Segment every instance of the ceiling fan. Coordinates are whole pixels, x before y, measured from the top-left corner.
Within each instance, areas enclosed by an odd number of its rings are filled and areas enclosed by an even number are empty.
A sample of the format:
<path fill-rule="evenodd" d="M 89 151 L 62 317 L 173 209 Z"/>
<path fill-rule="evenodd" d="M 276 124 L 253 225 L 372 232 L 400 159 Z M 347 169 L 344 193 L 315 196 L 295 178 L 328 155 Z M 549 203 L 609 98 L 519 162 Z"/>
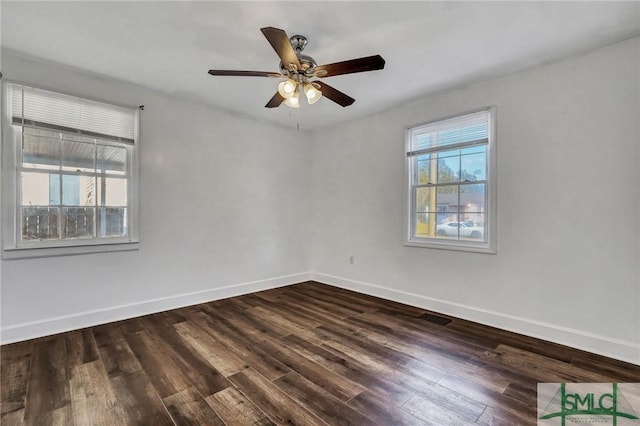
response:
<path fill-rule="evenodd" d="M 323 96 L 344 107 L 351 105 L 355 99 L 321 81 L 312 79 L 383 69 L 386 61 L 379 55 L 365 57 L 324 65 L 317 65 L 316 61 L 311 57 L 302 53 L 307 44 L 306 37 L 299 35 L 288 37 L 285 31 L 277 28 L 265 27 L 261 31 L 280 58 L 280 72 L 221 70 L 210 70 L 207 72 L 213 76 L 271 77 L 285 79 L 278 84 L 278 90 L 264 107 L 271 108 L 278 107 L 283 101 L 288 107 L 299 108 L 300 104 L 300 92 L 304 93 L 309 104 L 315 103 Z"/>

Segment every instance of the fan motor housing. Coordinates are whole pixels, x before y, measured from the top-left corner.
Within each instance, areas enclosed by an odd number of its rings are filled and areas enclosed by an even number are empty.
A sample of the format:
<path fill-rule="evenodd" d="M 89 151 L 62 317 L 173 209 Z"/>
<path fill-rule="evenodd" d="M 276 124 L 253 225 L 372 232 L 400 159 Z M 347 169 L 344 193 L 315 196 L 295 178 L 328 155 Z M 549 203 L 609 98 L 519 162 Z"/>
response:
<path fill-rule="evenodd" d="M 308 74 L 312 73 L 314 68 L 317 66 L 317 62 L 310 56 L 301 53 L 307 45 L 308 41 L 306 37 L 301 35 L 294 35 L 289 38 L 289 40 L 292 46 L 301 65 L 301 70 L 297 70 L 296 72 L 292 72 L 280 62 L 280 69 L 283 74 L 288 75 L 299 72 L 303 72 Z"/>

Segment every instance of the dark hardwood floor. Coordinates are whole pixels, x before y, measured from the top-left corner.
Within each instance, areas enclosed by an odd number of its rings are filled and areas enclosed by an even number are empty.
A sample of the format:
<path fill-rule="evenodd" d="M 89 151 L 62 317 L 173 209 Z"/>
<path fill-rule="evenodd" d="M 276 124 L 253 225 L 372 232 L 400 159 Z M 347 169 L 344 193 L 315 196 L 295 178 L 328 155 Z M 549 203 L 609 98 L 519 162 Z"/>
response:
<path fill-rule="evenodd" d="M 0 347 L 2 425 L 60 425 L 260 425 L 283 424 L 310 425 L 468 425 L 535 425 L 537 382 L 640 382 L 640 367 L 454 318 L 444 325 L 424 310 L 316 283 L 310 282 L 23 342 Z"/>

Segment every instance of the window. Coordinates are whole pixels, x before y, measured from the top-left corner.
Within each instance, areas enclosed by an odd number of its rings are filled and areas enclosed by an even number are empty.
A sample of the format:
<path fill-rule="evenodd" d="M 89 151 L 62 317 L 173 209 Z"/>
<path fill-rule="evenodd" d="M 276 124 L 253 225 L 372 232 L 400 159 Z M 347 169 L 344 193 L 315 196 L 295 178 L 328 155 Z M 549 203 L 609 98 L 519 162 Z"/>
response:
<path fill-rule="evenodd" d="M 409 128 L 406 133 L 407 207 L 407 227 L 406 244 L 414 246 L 495 253 L 495 167 L 494 108 L 475 112 Z"/>
<path fill-rule="evenodd" d="M 4 250 L 91 246 L 137 242 L 137 134 L 138 110 L 88 100 L 7 82 L 4 87 L 5 105 L 3 151 L 3 200 L 6 207 L 3 211 Z"/>

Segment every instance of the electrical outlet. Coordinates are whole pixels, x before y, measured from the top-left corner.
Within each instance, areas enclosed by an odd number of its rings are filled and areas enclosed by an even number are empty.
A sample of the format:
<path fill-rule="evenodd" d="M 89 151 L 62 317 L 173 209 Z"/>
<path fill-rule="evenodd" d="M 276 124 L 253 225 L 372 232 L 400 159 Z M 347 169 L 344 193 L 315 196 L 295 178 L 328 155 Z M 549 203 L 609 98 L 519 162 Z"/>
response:
<path fill-rule="evenodd" d="M 355 263 L 355 259 L 354 256 L 350 256 L 349 261 L 350 264 L 354 264 Z"/>

